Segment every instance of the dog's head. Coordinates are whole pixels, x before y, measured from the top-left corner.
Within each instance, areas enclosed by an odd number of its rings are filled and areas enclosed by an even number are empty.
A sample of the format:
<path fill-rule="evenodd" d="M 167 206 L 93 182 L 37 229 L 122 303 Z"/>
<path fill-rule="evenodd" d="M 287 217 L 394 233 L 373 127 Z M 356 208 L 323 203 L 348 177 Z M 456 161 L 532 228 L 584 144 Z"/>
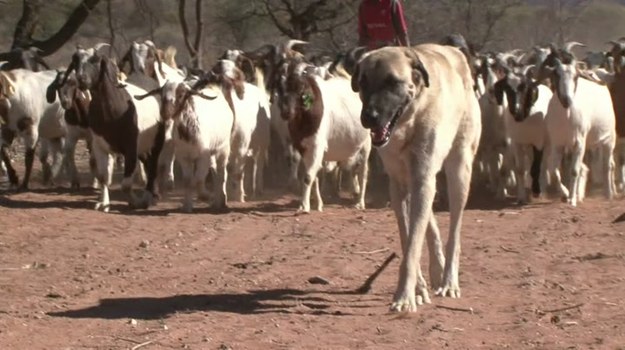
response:
<path fill-rule="evenodd" d="M 424 89 L 429 87 L 429 74 L 415 51 L 411 48 L 387 47 L 367 53 L 356 66 L 352 79 L 352 88 L 355 92 L 359 92 L 363 105 L 361 116 L 361 122 L 364 127 L 371 130 L 372 142 L 374 146 L 379 147 L 383 146 L 389 142 L 394 127 L 406 109 L 409 103 L 418 97 Z"/>

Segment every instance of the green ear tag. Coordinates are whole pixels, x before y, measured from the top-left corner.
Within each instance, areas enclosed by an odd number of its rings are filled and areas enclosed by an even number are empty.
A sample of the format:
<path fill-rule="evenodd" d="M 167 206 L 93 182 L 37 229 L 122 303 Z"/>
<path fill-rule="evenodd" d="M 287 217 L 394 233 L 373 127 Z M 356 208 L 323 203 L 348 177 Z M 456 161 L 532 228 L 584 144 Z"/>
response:
<path fill-rule="evenodd" d="M 310 93 L 306 93 L 302 95 L 302 102 L 305 110 L 308 111 L 312 108 L 312 105 L 314 101 L 313 99 L 313 95 Z"/>

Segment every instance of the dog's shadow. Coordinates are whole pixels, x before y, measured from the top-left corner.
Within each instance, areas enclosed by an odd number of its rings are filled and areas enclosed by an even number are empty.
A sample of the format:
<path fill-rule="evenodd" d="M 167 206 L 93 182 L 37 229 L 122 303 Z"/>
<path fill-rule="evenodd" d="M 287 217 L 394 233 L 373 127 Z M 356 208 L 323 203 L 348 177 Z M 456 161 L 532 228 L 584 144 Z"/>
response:
<path fill-rule="evenodd" d="M 113 298 L 101 299 L 98 305 L 81 309 L 62 311 L 48 312 L 48 316 L 83 319 L 88 318 L 111 319 L 123 319 L 128 318 L 146 320 L 164 319 L 176 313 L 205 312 L 225 312 L 245 315 L 273 313 L 303 313 L 315 315 L 329 315 L 342 316 L 352 314 L 336 309 L 337 301 L 320 296 L 321 294 L 332 295 L 359 295 L 353 291 L 324 292 L 320 291 L 307 291 L 292 289 L 271 289 L 269 290 L 256 290 L 242 293 L 228 294 L 190 294 L 158 297 Z M 385 299 L 360 298 L 355 304 L 349 305 L 349 309 L 376 307 L 369 302 L 380 303 Z"/>

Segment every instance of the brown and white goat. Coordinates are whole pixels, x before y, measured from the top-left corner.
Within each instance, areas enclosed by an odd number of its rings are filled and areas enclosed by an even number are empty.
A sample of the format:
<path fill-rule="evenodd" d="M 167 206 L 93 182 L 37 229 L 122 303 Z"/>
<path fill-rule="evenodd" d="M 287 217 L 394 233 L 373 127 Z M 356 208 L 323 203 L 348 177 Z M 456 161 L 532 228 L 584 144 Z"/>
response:
<path fill-rule="evenodd" d="M 121 85 L 117 78 L 117 68 L 108 57 L 99 55 L 96 50 L 78 48 L 72 57 L 72 61 L 67 71 L 68 77 L 75 68 L 78 82 L 81 89 L 90 91 L 92 98 L 89 108 L 88 121 L 93 137 L 93 148 L 98 170 L 98 180 L 102 187 L 101 197 L 94 208 L 106 212 L 110 210 L 109 188 L 112 178 L 113 154 L 122 154 L 124 158 L 124 177 L 122 181 L 122 189 L 129 197 L 129 206 L 136 208 L 146 208 L 150 206 L 155 196 L 155 184 L 157 161 L 163 144 L 164 128 L 159 122 L 160 114 L 158 102 L 154 97 L 140 101 L 132 96 L 145 94 L 146 91 L 131 84 Z M 146 168 L 147 180 L 146 188 L 141 198 L 136 198 L 132 192 L 132 177 L 139 158 Z"/>
<path fill-rule="evenodd" d="M 317 176 L 324 161 L 338 161 L 339 165 L 355 162 L 359 165 L 356 172 L 359 178 L 360 192 L 356 207 L 364 210 L 368 168 L 368 160 L 371 149 L 371 135 L 360 125 L 360 114 L 362 103 L 357 93 L 352 91 L 350 80 L 342 77 L 333 77 L 326 80 L 309 71 L 315 68 L 301 59 L 290 59 L 281 66 L 276 84 L 282 119 L 287 121 L 289 133 L 293 146 L 301 153 L 305 171 L 304 182 L 300 210 L 304 212 L 310 212 L 310 195 L 313 184 L 317 201 L 317 210 L 322 211 L 323 206 Z"/>

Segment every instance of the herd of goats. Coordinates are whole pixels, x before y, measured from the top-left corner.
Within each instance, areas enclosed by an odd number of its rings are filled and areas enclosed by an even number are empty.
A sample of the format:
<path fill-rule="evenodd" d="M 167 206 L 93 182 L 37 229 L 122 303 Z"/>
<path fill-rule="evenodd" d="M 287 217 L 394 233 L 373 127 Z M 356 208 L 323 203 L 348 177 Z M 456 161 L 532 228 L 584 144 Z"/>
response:
<path fill-rule="evenodd" d="M 74 159 L 77 141 L 86 140 L 95 187 L 101 188 L 95 209 L 107 212 L 110 207 L 109 190 L 116 161 L 123 159 L 122 189 L 131 208 L 147 208 L 174 185 L 174 161 L 180 170 L 184 190 L 183 211 L 193 211 L 194 197 L 209 201 L 214 208 L 226 208 L 228 195 L 237 202 L 262 193 L 265 173 L 287 170 L 291 181 L 300 181 L 301 211 L 309 212 L 312 191 L 319 211 L 323 208 L 318 174 L 344 174 L 359 208 L 364 209 L 369 168 L 382 166 L 371 150 L 381 136 L 364 128 L 361 121 L 362 101 L 350 84 L 357 63 L 369 53 L 359 47 L 333 57 L 306 54 L 308 43 L 291 40 L 278 45 L 265 45 L 253 51 L 227 50 L 208 72 L 184 68 L 175 63 L 175 48 L 158 49 L 152 41 L 134 42 L 124 57 L 118 60 L 102 53 L 103 43 L 90 48 L 77 47 L 66 70 L 50 70 L 34 50 L 21 50 L 17 60 L 0 63 L 0 104 L 2 156 L 0 175 L 6 175 L 12 187 L 27 190 L 37 146 L 46 185 L 66 176 L 74 189 L 81 185 Z M 624 67 L 625 41 L 612 41 L 607 52 L 593 52 L 580 59 L 572 51 L 577 42 L 504 52 L 474 53 L 459 35 L 451 35 L 445 43 L 459 48 L 469 61 L 481 113 L 482 131 L 472 179 L 486 183 L 497 197 L 507 197 L 507 191 L 516 187 L 516 199 L 522 204 L 552 188 L 573 207 L 584 198 L 587 182 L 603 187 L 606 198 L 612 198 L 625 187 L 625 78 Z M 18 136 L 25 147 L 25 172 L 21 184 L 11 162 L 11 145 Z M 268 163 L 269 143 L 279 142 L 283 169 Z M 131 186 L 142 179 L 146 188 L 138 196 Z M 244 181 L 244 174 L 251 174 L 251 181 Z"/>

